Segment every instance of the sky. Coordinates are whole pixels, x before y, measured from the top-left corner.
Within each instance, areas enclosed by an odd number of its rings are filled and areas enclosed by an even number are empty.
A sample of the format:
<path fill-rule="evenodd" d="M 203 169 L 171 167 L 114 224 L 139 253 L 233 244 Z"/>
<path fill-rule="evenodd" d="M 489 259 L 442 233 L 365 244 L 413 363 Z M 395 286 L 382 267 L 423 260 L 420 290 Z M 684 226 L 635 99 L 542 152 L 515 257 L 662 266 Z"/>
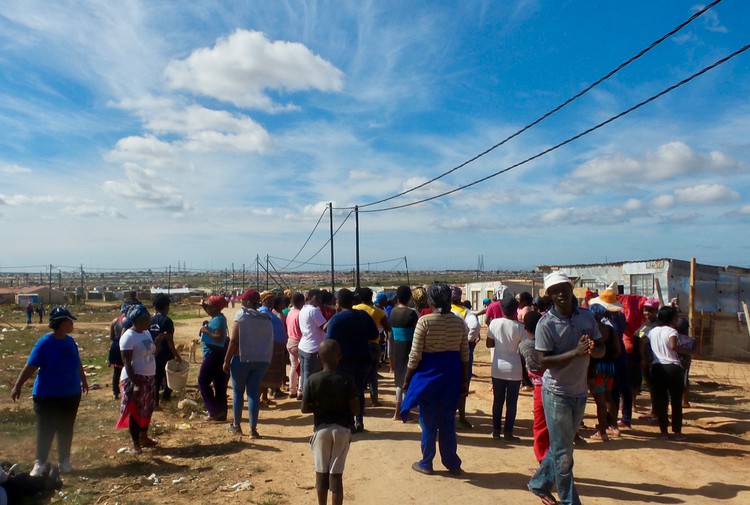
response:
<path fill-rule="evenodd" d="M 348 269 L 355 260 L 354 216 L 346 209 L 359 204 L 361 260 L 375 269 L 404 268 L 396 263 L 406 256 L 410 269 L 474 269 L 482 257 L 485 269 L 524 269 L 538 266 L 661 258 L 697 259 L 702 264 L 750 266 L 750 50 L 663 97 L 563 147 L 467 189 L 418 205 L 382 212 L 363 212 L 408 203 L 454 189 L 525 160 L 643 101 L 749 43 L 750 5 L 744 0 L 725 0 L 609 79 L 536 126 L 448 176 L 387 203 L 367 205 L 421 184 L 486 150 L 571 97 L 690 17 L 703 5 L 681 0 L 617 2 L 519 0 L 507 1 L 264 1 L 232 2 L 48 1 L 0 2 L 0 270 L 48 264 L 94 268 L 227 268 L 270 255 L 278 268 L 325 269 L 331 258 L 327 247 L 313 257 L 329 237 L 329 214 L 309 236 L 330 201 L 334 208 L 336 265 Z"/>

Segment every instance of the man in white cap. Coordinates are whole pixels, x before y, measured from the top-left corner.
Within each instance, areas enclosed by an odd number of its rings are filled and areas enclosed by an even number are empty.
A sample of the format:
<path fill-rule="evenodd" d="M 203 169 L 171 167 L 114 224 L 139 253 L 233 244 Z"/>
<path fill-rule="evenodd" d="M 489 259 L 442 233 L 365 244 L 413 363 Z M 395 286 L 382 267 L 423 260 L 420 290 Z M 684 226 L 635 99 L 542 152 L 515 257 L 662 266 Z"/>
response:
<path fill-rule="evenodd" d="M 573 479 L 573 441 L 584 414 L 587 395 L 587 372 L 590 356 L 603 357 L 604 351 L 596 320 L 588 310 L 579 310 L 573 296 L 573 284 L 565 273 L 553 272 L 544 278 L 545 292 L 552 298 L 553 306 L 538 323 L 535 334 L 535 348 L 539 355 L 539 361 L 546 371 L 543 377 L 542 397 L 550 439 L 550 448 L 528 485 L 530 491 L 547 504 L 558 503 L 552 494 L 553 484 L 557 489 L 561 504 L 581 504 Z"/>

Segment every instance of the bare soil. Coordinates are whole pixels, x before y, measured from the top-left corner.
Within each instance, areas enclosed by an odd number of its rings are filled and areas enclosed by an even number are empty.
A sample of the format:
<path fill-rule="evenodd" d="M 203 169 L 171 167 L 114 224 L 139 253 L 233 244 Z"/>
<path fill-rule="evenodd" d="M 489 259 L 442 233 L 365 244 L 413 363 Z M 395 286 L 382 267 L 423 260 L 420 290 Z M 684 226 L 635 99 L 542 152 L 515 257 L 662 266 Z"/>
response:
<path fill-rule="evenodd" d="M 201 401 L 194 386 L 199 364 L 191 364 L 189 387 L 153 416 L 152 431 L 161 446 L 138 455 L 117 452 L 130 444 L 127 432 L 113 428 L 119 413 L 119 402 L 113 399 L 110 388 L 111 372 L 104 364 L 107 348 L 105 316 L 77 324 L 75 333 L 84 363 L 91 365 L 89 383 L 101 386 L 83 399 L 77 422 L 72 458 L 76 471 L 65 479 L 63 491 L 52 502 L 114 504 L 222 503 L 289 504 L 316 503 L 313 466 L 308 443 L 312 428 L 311 416 L 299 413 L 300 402 L 288 398 L 261 410 L 259 429 L 264 438 L 254 441 L 227 433 L 225 423 L 211 423 L 177 409 L 178 400 L 188 397 Z M 638 420 L 620 439 L 575 447 L 575 480 L 583 501 L 588 504 L 633 503 L 750 504 L 749 462 L 750 398 L 750 364 L 697 360 L 693 361 L 691 408 L 685 411 L 687 442 L 657 441 L 658 427 Z M 413 504 L 512 504 L 540 502 L 525 489 L 532 468 L 536 466 L 531 446 L 531 393 L 521 393 L 516 432 L 522 441 L 511 444 L 491 439 L 491 404 L 489 354 L 481 343 L 476 355 L 475 374 L 467 407 L 474 429 L 459 432 L 459 451 L 466 474 L 460 478 L 452 477 L 436 463 L 436 476 L 417 475 L 409 466 L 420 457 L 420 429 L 416 423 L 393 422 L 393 377 L 382 369 L 381 395 L 384 405 L 367 409 L 366 432 L 354 436 L 344 477 L 345 501 L 368 505 L 395 502 Z M 29 468 L 34 458 L 35 430 L 29 383 L 19 403 L 10 401 L 10 389 L 34 342 L 45 330 L 40 326 L 25 330 L 0 332 L 0 460 L 19 462 Z M 203 317 L 176 320 L 178 343 L 187 343 L 196 336 Z M 590 401 L 584 423 L 594 426 L 594 408 Z M 645 395 L 637 401 L 643 412 L 648 404 Z M 154 473 L 160 482 L 154 484 L 147 478 Z M 243 428 L 248 432 L 246 411 Z M 242 490 L 246 481 L 253 487 Z"/>

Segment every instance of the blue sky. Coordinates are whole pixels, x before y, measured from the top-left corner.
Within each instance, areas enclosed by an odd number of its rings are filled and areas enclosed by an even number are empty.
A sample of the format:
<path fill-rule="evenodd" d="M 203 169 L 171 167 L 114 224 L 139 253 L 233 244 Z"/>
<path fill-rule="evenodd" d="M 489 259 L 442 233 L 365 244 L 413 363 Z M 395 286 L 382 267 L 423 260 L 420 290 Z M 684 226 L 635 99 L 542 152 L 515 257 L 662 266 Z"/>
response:
<path fill-rule="evenodd" d="M 701 5 L 693 2 L 490 1 L 338 2 L 265 2 L 5 2 L 0 5 L 0 215 L 3 238 L 0 267 L 41 264 L 132 267 L 176 265 L 178 260 L 195 269 L 252 263 L 256 254 L 290 258 L 296 254 L 329 200 L 338 208 L 371 202 L 419 184 L 477 154 L 565 100 L 689 17 Z M 697 258 L 700 263 L 750 265 L 750 51 L 642 109 L 544 157 L 470 189 L 425 204 L 394 211 L 360 215 L 363 262 L 407 256 L 410 268 L 474 268 L 481 254 L 487 269 L 664 257 Z M 452 189 L 520 161 L 643 100 L 750 42 L 750 6 L 744 0 L 726 0 L 597 88 L 536 127 L 452 175 L 384 205 L 404 203 Z M 354 230 L 351 218 L 336 237 L 336 261 L 343 265 L 354 260 Z M 327 240 L 327 217 L 298 258 L 306 260 Z M 347 215 L 343 210 L 334 213 L 336 227 Z M 312 261 L 328 262 L 327 250 Z"/>

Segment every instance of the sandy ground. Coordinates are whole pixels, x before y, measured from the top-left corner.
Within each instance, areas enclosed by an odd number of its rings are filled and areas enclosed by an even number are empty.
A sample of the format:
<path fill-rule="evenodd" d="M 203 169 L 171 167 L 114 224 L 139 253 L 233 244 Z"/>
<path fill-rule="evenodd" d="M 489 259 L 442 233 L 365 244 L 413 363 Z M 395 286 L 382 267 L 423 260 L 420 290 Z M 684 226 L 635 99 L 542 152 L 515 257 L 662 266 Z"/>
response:
<path fill-rule="evenodd" d="M 162 445 L 139 456 L 117 453 L 118 448 L 127 446 L 127 433 L 113 429 L 119 407 L 106 386 L 83 400 L 73 450 L 73 460 L 79 470 L 66 481 L 67 503 L 216 503 L 299 504 L 316 503 L 312 462 L 308 441 L 312 428 L 311 416 L 300 414 L 298 400 L 280 400 L 277 405 L 261 410 L 259 429 L 264 438 L 256 441 L 228 434 L 226 425 L 182 418 L 175 401 L 153 416 L 153 431 Z M 692 376 L 694 383 L 692 406 L 685 414 L 687 442 L 656 441 L 657 426 L 637 422 L 631 430 L 623 430 L 623 438 L 606 443 L 592 442 L 575 450 L 575 478 L 584 503 L 750 504 L 750 484 L 747 477 L 750 418 L 750 364 L 694 361 Z M 540 503 L 525 488 L 535 463 L 531 446 L 531 393 L 521 393 L 516 433 L 522 440 L 511 445 L 491 438 L 491 404 L 489 354 L 481 343 L 478 351 L 467 413 L 475 428 L 459 433 L 459 452 L 466 474 L 460 478 L 450 477 L 436 460 L 436 476 L 424 476 L 409 469 L 420 456 L 420 432 L 418 424 L 393 422 L 393 376 L 382 370 L 381 407 L 367 409 L 366 432 L 354 437 L 344 475 L 345 501 L 368 505 L 392 502 L 415 504 L 503 504 Z M 3 443 L 2 456 L 31 459 L 34 438 L 18 444 Z M 187 342 L 196 335 L 201 319 L 177 321 L 177 342 Z M 143 486 L 142 479 L 155 472 L 161 483 Z M 233 491 L 231 485 L 251 481 L 253 489 Z M 585 423 L 594 426 L 593 406 L 589 401 Z M 194 384 L 199 365 L 192 364 L 189 383 Z M 193 387 L 174 398 L 197 395 Z M 79 326 L 103 327 L 103 324 L 83 323 Z M 642 410 L 646 405 L 645 397 L 638 398 Z M 248 433 L 246 411 L 243 429 Z M 172 484 L 182 476 L 185 482 Z"/>

